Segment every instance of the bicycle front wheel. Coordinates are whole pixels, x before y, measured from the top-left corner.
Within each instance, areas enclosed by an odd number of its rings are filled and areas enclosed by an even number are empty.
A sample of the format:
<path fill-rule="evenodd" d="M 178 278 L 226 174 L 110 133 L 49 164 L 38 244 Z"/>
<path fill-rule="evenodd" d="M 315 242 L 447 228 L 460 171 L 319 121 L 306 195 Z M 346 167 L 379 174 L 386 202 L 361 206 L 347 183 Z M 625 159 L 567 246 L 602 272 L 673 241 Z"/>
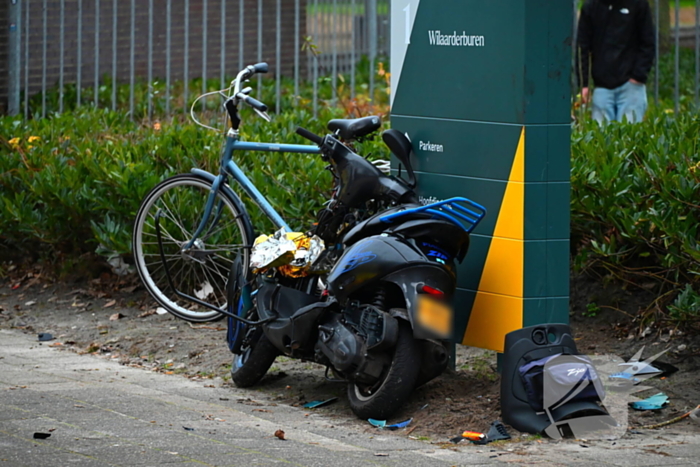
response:
<path fill-rule="evenodd" d="M 193 238 L 204 215 L 206 201 L 212 187 L 211 183 L 205 179 L 191 174 L 180 174 L 165 180 L 152 189 L 144 199 L 136 216 L 133 233 L 133 249 L 136 267 L 144 285 L 157 302 L 173 315 L 191 322 L 203 322 L 222 318 L 220 313 L 177 296 L 169 285 L 160 252 L 156 230 L 156 217 L 159 213 L 160 230 L 166 265 L 174 284 L 178 290 L 222 309 L 227 307 L 226 285 L 230 269 L 237 254 L 242 258 L 244 265 L 248 266 L 253 233 L 252 226 L 240 200 L 229 190 L 219 189 L 207 223 L 199 235 Z"/>

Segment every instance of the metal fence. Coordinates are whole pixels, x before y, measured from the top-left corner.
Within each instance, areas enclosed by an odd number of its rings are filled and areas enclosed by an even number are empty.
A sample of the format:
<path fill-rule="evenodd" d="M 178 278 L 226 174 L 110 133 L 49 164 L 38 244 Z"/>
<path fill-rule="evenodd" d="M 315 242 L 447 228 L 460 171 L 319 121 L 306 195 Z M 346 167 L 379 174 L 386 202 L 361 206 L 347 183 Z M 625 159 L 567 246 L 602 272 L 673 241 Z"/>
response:
<path fill-rule="evenodd" d="M 370 97 L 374 91 L 374 73 L 365 74 L 367 82 L 357 83 L 357 63 L 365 57 L 373 70 L 379 56 L 389 56 L 389 0 L 138 0 L 11 0 L 0 5 L 0 17 L 7 16 L 10 27 L 6 37 L 0 36 L 0 60 L 3 42 L 7 42 L 7 72 L 0 80 L 0 101 L 7 100 L 7 113 L 30 115 L 30 98 L 36 94 L 42 96 L 34 116 L 46 116 L 47 90 L 55 90 L 58 95 L 57 110 L 62 112 L 70 98 L 78 105 L 117 107 L 117 83 L 129 84 L 128 108 L 133 116 L 135 104 L 134 85 L 137 80 L 146 80 L 150 85 L 157 79 L 164 85 L 164 110 L 168 115 L 183 110 L 195 91 L 176 83 L 202 77 L 202 91 L 208 79 L 219 78 L 223 88 L 227 79 L 246 64 L 261 61 L 268 61 L 276 79 L 274 110 L 280 111 L 281 76 L 293 78 L 295 96 L 303 79 L 313 82 L 313 109 L 318 110 L 318 77 L 329 76 L 335 93 L 339 73 L 348 74 L 351 93 L 361 84 L 368 85 Z M 672 28 L 669 34 L 673 53 L 673 83 L 660 83 L 660 60 L 656 60 L 650 92 L 658 103 L 661 90 L 668 94 L 672 85 L 675 111 L 679 111 L 681 99 L 693 99 L 696 109 L 700 107 L 700 0 L 670 0 Z M 680 51 L 683 47 L 694 49 L 694 71 L 681 67 Z M 660 0 L 650 0 L 657 26 L 661 17 Z M 154 91 L 146 94 L 149 117 L 153 111 Z M 695 76 L 691 86 L 681 87 L 681 76 Z M 184 94 L 175 106 L 172 96 L 176 90 Z M 575 19 L 581 2 L 573 0 Z M 688 12 L 694 2 L 693 20 L 688 22 Z M 74 90 L 69 97 L 66 90 L 70 85 Z M 657 27 L 657 58 L 660 32 Z M 686 96 L 690 87 L 694 96 Z"/>
<path fill-rule="evenodd" d="M 219 0 L 28 0 L 11 0 L 8 15 L 11 26 L 8 43 L 8 79 L 6 89 L 8 113 L 30 115 L 30 96 L 40 94 L 42 98 L 38 115 L 45 116 L 47 91 L 53 89 L 58 91 L 58 111 L 62 113 L 67 103 L 66 85 L 76 85 L 71 97 L 79 105 L 117 107 L 117 83 L 131 84 L 128 109 L 133 114 L 135 105 L 134 84 L 139 80 L 164 82 L 166 114 L 186 109 L 171 108 L 171 95 L 178 81 L 202 78 L 202 92 L 208 79 L 219 77 L 222 87 L 240 69 L 249 63 L 267 61 L 276 79 L 275 110 L 279 111 L 282 75 L 293 78 L 295 95 L 299 93 L 300 82 L 305 79 L 317 82 L 319 76 L 332 76 L 335 91 L 339 72 L 350 76 L 350 88 L 355 91 L 356 64 L 361 57 L 367 57 L 372 64 L 389 53 L 389 0 Z M 181 87 L 184 104 L 191 99 L 189 86 Z M 153 92 L 147 92 L 149 117 L 153 109 Z M 111 94 L 106 105 L 101 87 L 109 87 Z M 373 92 L 374 76 L 370 73 L 369 89 Z M 91 87 L 92 99 L 84 94 Z M 314 110 L 319 97 L 314 93 Z"/>

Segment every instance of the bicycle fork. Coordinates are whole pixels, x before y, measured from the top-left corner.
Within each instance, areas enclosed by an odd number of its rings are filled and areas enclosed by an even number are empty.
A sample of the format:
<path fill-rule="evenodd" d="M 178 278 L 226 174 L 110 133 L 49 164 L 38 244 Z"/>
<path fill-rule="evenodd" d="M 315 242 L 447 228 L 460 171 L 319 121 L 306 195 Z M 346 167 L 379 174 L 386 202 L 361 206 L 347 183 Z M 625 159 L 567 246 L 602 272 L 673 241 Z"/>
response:
<path fill-rule="evenodd" d="M 208 222 L 214 208 L 214 203 L 219 190 L 220 185 L 225 182 L 225 176 L 220 174 L 214 178 L 206 203 L 204 214 L 197 229 L 192 236 L 192 238 L 182 247 L 181 252 L 184 253 L 188 252 L 193 246 L 204 230 Z M 223 209 L 223 200 L 218 203 L 216 216 L 209 230 L 211 230 L 217 223 L 221 216 L 221 213 Z"/>

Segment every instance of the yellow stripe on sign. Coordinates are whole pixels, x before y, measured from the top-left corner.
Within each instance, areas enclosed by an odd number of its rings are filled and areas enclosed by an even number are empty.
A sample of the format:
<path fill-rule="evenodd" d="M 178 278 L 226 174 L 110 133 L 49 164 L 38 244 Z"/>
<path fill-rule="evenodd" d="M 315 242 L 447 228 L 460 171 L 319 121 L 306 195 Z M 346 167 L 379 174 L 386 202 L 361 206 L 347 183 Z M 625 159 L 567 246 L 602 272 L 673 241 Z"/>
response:
<path fill-rule="evenodd" d="M 523 318 L 524 250 L 525 166 L 525 129 L 523 126 L 517 148 L 493 235 L 467 327 L 462 343 L 467 345 L 503 351 L 505 333 L 522 328 Z"/>

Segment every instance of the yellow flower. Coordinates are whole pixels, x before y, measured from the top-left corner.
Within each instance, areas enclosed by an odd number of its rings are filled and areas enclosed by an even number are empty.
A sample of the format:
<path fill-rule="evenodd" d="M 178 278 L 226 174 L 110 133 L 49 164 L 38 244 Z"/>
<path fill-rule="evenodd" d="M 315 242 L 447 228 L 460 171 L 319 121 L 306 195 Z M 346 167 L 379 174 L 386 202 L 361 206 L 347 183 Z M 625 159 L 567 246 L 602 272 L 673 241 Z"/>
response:
<path fill-rule="evenodd" d="M 16 137 L 9 140 L 9 142 L 10 146 L 15 149 L 19 146 L 20 138 L 18 137 Z"/>
<path fill-rule="evenodd" d="M 40 141 L 41 138 L 38 136 L 31 136 L 28 138 L 28 142 L 31 143 L 33 143 L 37 141 Z"/>

